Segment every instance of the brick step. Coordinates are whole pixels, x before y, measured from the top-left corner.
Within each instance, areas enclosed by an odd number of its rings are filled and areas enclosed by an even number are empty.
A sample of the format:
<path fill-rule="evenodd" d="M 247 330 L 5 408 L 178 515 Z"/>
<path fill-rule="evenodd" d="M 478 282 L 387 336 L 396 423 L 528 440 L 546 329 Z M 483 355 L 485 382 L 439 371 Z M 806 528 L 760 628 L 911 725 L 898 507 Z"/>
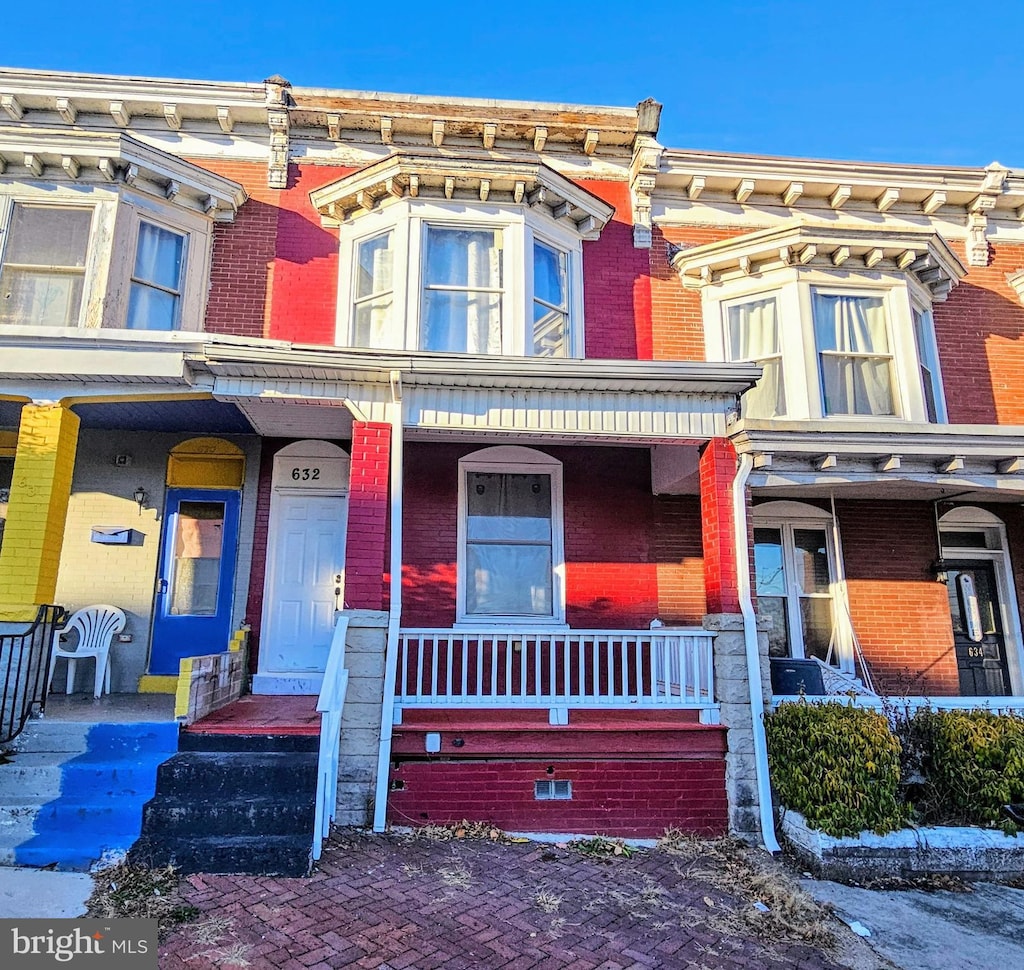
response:
<path fill-rule="evenodd" d="M 235 837 L 191 837 L 187 836 L 156 839 L 144 835 L 132 848 L 128 856 L 134 862 L 149 866 L 174 865 L 181 873 L 237 873 L 259 875 L 304 876 L 309 872 L 312 835 L 311 830 L 304 835 L 270 835 Z"/>
<path fill-rule="evenodd" d="M 315 791 L 234 798 L 206 798 L 200 791 L 188 796 L 159 794 L 146 804 L 143 814 L 143 830 L 150 839 L 190 836 L 191 837 L 279 835 L 295 835 L 311 838 L 314 818 Z"/>

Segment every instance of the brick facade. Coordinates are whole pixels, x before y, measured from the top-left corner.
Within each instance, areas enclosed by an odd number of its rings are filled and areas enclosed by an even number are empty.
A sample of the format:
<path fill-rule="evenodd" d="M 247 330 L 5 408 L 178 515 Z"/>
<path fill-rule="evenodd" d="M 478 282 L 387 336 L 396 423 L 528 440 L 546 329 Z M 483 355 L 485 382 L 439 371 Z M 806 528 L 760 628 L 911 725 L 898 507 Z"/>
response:
<path fill-rule="evenodd" d="M 735 448 L 727 439 L 713 438 L 702 451 L 699 465 L 705 586 L 707 611 L 714 614 L 739 612 L 738 580 L 734 522 L 732 506 L 732 485 L 735 478 L 737 465 Z"/>
<path fill-rule="evenodd" d="M 345 579 L 344 594 L 346 609 L 380 610 L 383 606 L 383 582 L 386 571 L 385 559 L 388 540 L 388 505 L 391 429 L 387 423 L 353 422 L 348 506 L 348 524 L 346 540 Z"/>

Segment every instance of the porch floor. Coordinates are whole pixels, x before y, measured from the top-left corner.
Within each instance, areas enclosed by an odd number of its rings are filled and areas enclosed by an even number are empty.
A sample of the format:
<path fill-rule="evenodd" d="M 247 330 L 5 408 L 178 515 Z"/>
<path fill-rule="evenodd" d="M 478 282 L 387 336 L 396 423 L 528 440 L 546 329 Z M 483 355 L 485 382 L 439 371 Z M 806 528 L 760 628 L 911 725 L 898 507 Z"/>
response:
<path fill-rule="evenodd" d="M 316 712 L 317 695 L 245 695 L 232 703 L 196 721 L 185 728 L 186 732 L 200 734 L 251 735 L 275 735 L 319 736 L 320 731 L 320 715 Z"/>
<path fill-rule="evenodd" d="M 175 699 L 173 695 L 124 693 L 106 694 L 97 699 L 88 693 L 66 694 L 51 693 L 46 700 L 44 719 L 51 721 L 106 723 L 174 722 Z"/>

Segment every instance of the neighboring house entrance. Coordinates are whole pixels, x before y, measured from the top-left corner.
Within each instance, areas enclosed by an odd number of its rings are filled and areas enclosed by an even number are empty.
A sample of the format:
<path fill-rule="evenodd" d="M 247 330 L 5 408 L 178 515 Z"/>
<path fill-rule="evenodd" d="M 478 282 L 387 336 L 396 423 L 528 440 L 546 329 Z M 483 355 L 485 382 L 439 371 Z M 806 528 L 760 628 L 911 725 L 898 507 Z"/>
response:
<path fill-rule="evenodd" d="M 258 671 L 252 684 L 255 693 L 318 693 L 332 638 L 335 611 L 343 607 L 345 545 L 348 505 L 349 458 L 339 447 L 324 441 L 306 441 L 287 446 L 275 456 Z"/>
<path fill-rule="evenodd" d="M 222 489 L 190 489 L 172 488 L 167 490 L 150 664 L 150 674 L 177 675 L 181 658 L 225 651 L 230 637 L 241 495 L 239 491 Z"/>
<path fill-rule="evenodd" d="M 994 563 L 985 561 L 947 561 L 948 592 L 961 696 L 1003 696 L 1011 693 Z"/>

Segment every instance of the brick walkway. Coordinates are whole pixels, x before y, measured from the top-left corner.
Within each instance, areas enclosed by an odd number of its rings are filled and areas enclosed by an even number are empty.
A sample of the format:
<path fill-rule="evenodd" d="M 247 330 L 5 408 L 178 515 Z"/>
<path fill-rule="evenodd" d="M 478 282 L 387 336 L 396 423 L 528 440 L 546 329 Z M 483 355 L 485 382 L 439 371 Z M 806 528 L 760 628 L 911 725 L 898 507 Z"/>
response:
<path fill-rule="evenodd" d="M 490 970 L 613 970 L 650 967 L 779 970 L 833 970 L 837 965 L 824 952 L 798 944 L 765 945 L 736 915 L 743 902 L 694 879 L 676 857 L 659 850 L 638 851 L 630 859 L 589 858 L 569 849 L 534 844 L 503 845 L 469 840 L 441 842 L 395 836 L 347 835 L 328 845 L 311 879 L 200 875 L 186 877 L 183 895 L 203 912 L 196 922 L 176 928 L 160 948 L 161 970 L 196 970 L 226 966 L 294 970 L 352 967 L 385 970 Z"/>

